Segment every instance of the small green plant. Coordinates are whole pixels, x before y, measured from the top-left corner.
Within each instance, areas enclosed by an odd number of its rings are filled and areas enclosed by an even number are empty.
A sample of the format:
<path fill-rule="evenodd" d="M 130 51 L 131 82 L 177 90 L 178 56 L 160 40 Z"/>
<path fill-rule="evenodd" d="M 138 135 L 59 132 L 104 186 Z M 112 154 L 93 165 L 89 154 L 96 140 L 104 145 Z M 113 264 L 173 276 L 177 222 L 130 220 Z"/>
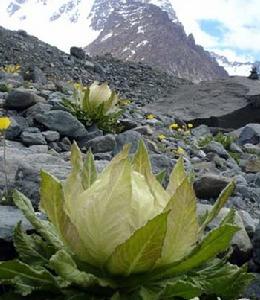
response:
<path fill-rule="evenodd" d="M 41 171 L 40 207 L 48 215 L 48 221 L 39 219 L 35 214 L 29 199 L 19 192 L 14 192 L 14 201 L 35 228 L 40 235 L 28 235 L 23 231 L 20 222 L 16 227 L 14 235 L 14 243 L 20 259 L 0 263 L 0 283 L 14 287 L 12 291 L 29 299 L 51 299 L 60 296 L 56 299 L 98 299 L 102 300 L 129 299 L 189 299 L 206 295 L 210 297 L 218 296 L 225 300 L 232 300 L 237 298 L 252 278 L 244 266 L 240 268 L 227 262 L 227 250 L 234 235 L 239 229 L 234 223 L 235 213 L 232 209 L 216 228 L 207 233 L 203 232 L 208 224 L 213 220 L 234 190 L 234 182 L 230 183 L 221 194 L 210 212 L 199 218 L 197 215 L 195 194 L 189 176 L 185 172 L 183 158 L 179 159 L 169 178 L 169 184 L 165 190 L 160 183 L 164 178 L 163 174 L 154 175 L 145 145 L 142 141 L 133 158 L 129 155 L 130 145 L 125 147 L 99 175 L 96 170 L 92 153 L 88 153 L 84 161 L 76 144 L 72 145 L 71 157 L 72 169 L 67 179 L 63 183 L 49 173 Z"/>
<path fill-rule="evenodd" d="M 224 135 L 223 133 L 219 133 L 215 136 L 209 135 L 202 138 L 198 140 L 198 146 L 202 148 L 206 147 L 210 142 L 214 141 L 222 144 L 225 149 L 229 151 L 230 149 L 231 144 L 235 141 L 235 139 L 234 137 L 229 135 Z"/>
<path fill-rule="evenodd" d="M 109 86 L 105 83 L 100 85 L 96 82 L 88 87 L 85 87 L 81 84 L 74 84 L 74 90 L 73 99 L 69 100 L 64 100 L 63 103 L 64 107 L 71 113 L 81 122 L 86 126 L 89 126 L 94 123 L 97 124 L 98 127 L 106 132 L 110 132 L 115 133 L 120 132 L 122 128 L 118 125 L 118 120 L 122 114 L 122 110 L 120 107 L 121 100 L 116 92 L 110 90 Z"/>
<path fill-rule="evenodd" d="M 1 83 L 0 84 L 0 92 L 9 92 L 9 88 L 7 84 Z"/>
<path fill-rule="evenodd" d="M 190 123 L 186 124 L 180 125 L 177 123 L 173 123 L 168 126 L 171 131 L 172 131 L 172 135 L 175 139 L 184 141 L 186 144 L 190 144 L 191 129 L 193 128 L 193 124 Z"/>
<path fill-rule="evenodd" d="M 231 150 L 231 144 L 236 140 L 234 136 L 227 135 L 221 134 L 223 133 L 219 133 L 215 136 L 210 135 L 202 138 L 198 140 L 198 146 L 201 148 L 205 148 L 210 142 L 214 141 L 222 144 L 224 148 L 228 151 L 229 155 L 235 160 L 238 165 L 241 156 L 240 153 L 235 152 Z"/>

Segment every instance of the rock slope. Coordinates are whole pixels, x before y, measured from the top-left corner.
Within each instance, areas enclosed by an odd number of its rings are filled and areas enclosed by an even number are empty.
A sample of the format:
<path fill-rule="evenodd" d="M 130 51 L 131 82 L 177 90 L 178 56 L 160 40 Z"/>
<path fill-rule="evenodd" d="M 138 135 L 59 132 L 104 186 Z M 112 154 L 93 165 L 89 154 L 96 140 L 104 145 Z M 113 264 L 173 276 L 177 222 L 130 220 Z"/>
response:
<path fill-rule="evenodd" d="M 197 85 L 185 85 L 181 86 L 175 90 L 174 95 L 158 99 L 156 102 L 146 105 L 146 111 L 156 111 L 162 113 L 171 115 L 172 114 L 188 122 L 191 122 L 195 124 L 206 124 L 212 127 L 237 128 L 245 125 L 250 122 L 260 123 L 260 80 L 252 80 L 245 77 L 231 77 L 231 79 L 208 82 L 203 82 Z"/>

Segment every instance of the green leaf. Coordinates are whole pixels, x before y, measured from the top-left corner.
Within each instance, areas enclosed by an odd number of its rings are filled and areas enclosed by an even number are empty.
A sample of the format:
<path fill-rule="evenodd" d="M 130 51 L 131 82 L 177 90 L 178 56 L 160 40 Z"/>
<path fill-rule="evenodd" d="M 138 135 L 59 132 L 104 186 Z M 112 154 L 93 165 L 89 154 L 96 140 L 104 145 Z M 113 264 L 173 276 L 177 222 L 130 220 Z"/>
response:
<path fill-rule="evenodd" d="M 146 147 L 144 141 L 140 140 L 139 144 L 138 149 L 134 157 L 132 164 L 135 171 L 141 174 L 145 177 L 146 183 L 149 187 L 150 192 L 153 196 L 154 198 L 153 209 L 155 214 L 152 217 L 161 213 L 165 207 L 168 202 L 169 198 L 168 194 L 161 185 L 153 174 L 152 171 L 151 164 L 149 158 L 148 152 Z"/>
<path fill-rule="evenodd" d="M 166 176 L 166 170 L 164 170 L 162 171 L 156 175 L 157 182 L 158 181 L 161 185 L 164 181 Z"/>
<path fill-rule="evenodd" d="M 183 299 L 192 299 L 192 298 L 200 296 L 203 292 L 203 290 L 199 283 L 197 283 L 191 280 L 187 281 L 179 279 L 180 280 L 176 279 L 175 280 L 169 281 L 166 283 L 161 296 L 163 300 L 164 299 L 175 299 L 175 297 L 180 297 Z"/>
<path fill-rule="evenodd" d="M 131 176 L 131 165 L 125 155 L 120 154 L 109 166 L 89 188 L 79 195 L 76 199 L 76 204 L 66 207 L 69 216 L 86 248 L 89 250 L 90 258 L 86 258 L 86 261 L 93 265 L 101 265 L 105 263 L 114 250 L 116 246 L 123 242 L 131 235 L 133 228 L 126 220 L 129 220 L 131 215 L 131 199 L 132 195 Z"/>
<path fill-rule="evenodd" d="M 82 176 L 81 178 L 82 173 L 83 163 L 82 156 L 80 150 L 75 142 L 74 142 L 71 149 L 71 162 L 72 168 L 70 173 L 67 179 L 64 181 L 63 186 L 63 190 L 66 203 L 66 209 L 69 210 L 75 205 L 75 200 L 79 194 L 83 192 L 84 190 L 82 184 Z"/>
<path fill-rule="evenodd" d="M 196 201 L 196 197 L 192 186 L 189 181 L 187 176 L 177 188 L 174 194 L 170 200 L 165 210 L 170 210 L 171 211 L 168 218 L 167 225 L 167 231 L 162 252 L 161 258 L 158 262 L 158 265 L 163 265 L 175 262 L 181 260 L 185 256 L 189 254 L 191 250 L 195 245 L 198 239 L 198 231 L 199 227 L 197 218 Z"/>
<path fill-rule="evenodd" d="M 151 165 L 149 158 L 148 152 L 145 145 L 143 140 L 140 140 L 139 143 L 137 151 L 135 154 L 132 164 L 133 164 L 134 170 L 143 175 L 146 176 L 147 172 L 150 173 L 152 172 Z"/>
<path fill-rule="evenodd" d="M 16 227 L 14 231 L 14 239 L 13 237 L 15 247 L 19 255 L 20 259 L 24 262 L 28 263 L 31 265 L 39 266 L 43 266 L 47 264 L 48 262 L 49 254 L 54 250 L 52 247 L 42 240 L 40 236 L 34 235 L 28 236 L 22 229 L 21 222 L 19 222 Z"/>
<path fill-rule="evenodd" d="M 236 210 L 232 208 L 233 209 L 230 209 L 226 216 L 223 219 L 220 224 L 220 226 L 227 224 L 234 224 L 235 222 L 236 214 L 237 214 Z"/>
<path fill-rule="evenodd" d="M 156 292 L 152 290 L 145 287 L 141 287 L 140 292 L 139 290 L 139 294 L 141 298 L 141 300 L 159 300 L 160 298 L 161 292 Z"/>
<path fill-rule="evenodd" d="M 16 260 L 11 261 L 1 262 L 0 265 L 0 282 L 7 285 L 11 284 L 15 286 L 17 292 L 25 296 L 31 294 L 35 290 L 42 290 L 58 292 L 60 291 L 59 281 L 46 270 L 38 270 L 34 269 L 28 265 Z"/>
<path fill-rule="evenodd" d="M 127 276 L 134 273 L 138 273 L 146 271 L 152 268 L 161 255 L 161 251 L 166 232 L 167 226 L 167 220 L 168 212 L 157 216 L 151 220 L 145 225 L 136 231 L 134 233 L 127 241 L 117 247 L 107 263 L 107 267 L 110 273 L 119 274 Z"/>
<path fill-rule="evenodd" d="M 229 198 L 232 194 L 235 188 L 235 184 L 233 181 L 226 186 L 226 187 L 221 193 L 214 205 L 212 209 L 208 214 L 202 225 L 200 229 L 200 231 L 203 231 L 208 224 L 213 221 L 213 220 L 219 213 L 221 209 L 225 204 Z"/>
<path fill-rule="evenodd" d="M 54 269 L 56 273 L 69 282 L 85 288 L 88 287 L 98 286 L 105 287 L 109 287 L 114 285 L 110 282 L 112 281 L 108 281 L 107 280 L 98 278 L 92 274 L 87 273 L 79 270 L 78 269 L 76 264 L 72 258 L 66 251 L 62 250 L 61 250 L 51 257 L 49 265 Z"/>
<path fill-rule="evenodd" d="M 77 254 L 83 261 L 88 254 L 89 256 L 88 252 L 80 238 L 76 228 L 68 216 L 64 208 L 65 202 L 64 196 L 63 187 L 61 183 L 58 179 L 44 171 L 41 171 L 41 186 L 40 190 L 41 200 L 40 205 L 46 213 L 49 219 L 55 227 L 61 238 L 70 249 Z"/>
<path fill-rule="evenodd" d="M 55 247 L 55 249 L 59 249 L 63 247 L 64 245 L 59 238 L 56 231 L 53 226 L 49 222 L 44 220 L 40 220 L 36 215 L 33 208 L 31 203 L 30 200 L 21 193 L 15 190 L 13 194 L 13 199 L 16 205 L 23 213 L 28 220 L 33 226 L 36 230 L 36 231 L 40 233 L 43 238 Z"/>
<path fill-rule="evenodd" d="M 167 192 L 172 196 L 185 178 L 186 178 L 186 175 L 184 165 L 184 161 L 182 155 L 178 160 L 175 166 L 170 175 L 169 179 L 169 183 L 167 187 Z"/>
<path fill-rule="evenodd" d="M 245 267 L 238 268 L 238 266 L 227 263 L 224 260 L 216 259 L 210 263 L 206 266 L 204 266 L 199 270 L 197 270 L 186 279 L 190 281 L 194 280 L 200 283 L 203 289 L 203 293 L 209 295 L 215 295 L 227 300 L 238 299 L 241 294 L 247 285 L 250 283 L 254 276 L 251 274 L 247 274 L 247 271 Z"/>
<path fill-rule="evenodd" d="M 240 228 L 236 226 L 228 224 L 224 225 L 210 231 L 207 235 L 193 250 L 188 256 L 180 261 L 168 266 L 165 266 L 165 269 L 158 270 L 157 273 L 159 277 L 170 277 L 187 272 L 193 269 L 198 267 L 213 258 L 218 254 L 224 251 L 229 248 L 232 239 L 234 235 Z"/>
<path fill-rule="evenodd" d="M 71 147 L 71 164 L 73 171 L 79 172 L 79 170 L 82 170 L 83 165 L 83 161 L 81 152 L 76 142 L 74 142 Z"/>
<path fill-rule="evenodd" d="M 90 150 L 88 152 L 83 166 L 82 175 L 82 184 L 85 191 L 87 189 L 96 181 L 97 177 L 97 171 L 95 166 L 94 157 Z"/>

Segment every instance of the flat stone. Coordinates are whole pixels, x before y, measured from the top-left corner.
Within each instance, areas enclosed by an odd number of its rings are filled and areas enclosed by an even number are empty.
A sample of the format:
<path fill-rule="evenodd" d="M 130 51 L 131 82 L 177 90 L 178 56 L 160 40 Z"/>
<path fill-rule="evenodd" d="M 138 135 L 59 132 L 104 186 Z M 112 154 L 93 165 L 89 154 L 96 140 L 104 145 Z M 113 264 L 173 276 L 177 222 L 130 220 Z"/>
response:
<path fill-rule="evenodd" d="M 42 135 L 45 137 L 46 141 L 51 142 L 58 141 L 60 139 L 60 135 L 59 132 L 55 131 L 50 130 L 42 132 Z"/>
<path fill-rule="evenodd" d="M 11 241 L 13 236 L 13 232 L 15 227 L 19 221 L 22 221 L 22 225 L 25 231 L 26 230 L 32 229 L 31 225 L 23 215 L 21 211 L 17 208 L 12 206 L 4 206 L 0 205 L 0 240 Z"/>
<path fill-rule="evenodd" d="M 23 143 L 24 144 L 28 146 L 35 145 L 46 145 L 46 141 L 44 137 L 41 132 L 30 132 L 26 130 L 22 132 L 21 136 L 21 140 Z"/>
<path fill-rule="evenodd" d="M 82 123 L 81 123 L 73 116 L 69 113 L 65 111 L 59 110 L 53 110 L 47 112 L 43 114 L 39 114 L 35 116 L 35 119 L 40 123 L 47 127 L 48 129 L 53 130 L 59 132 L 62 136 L 66 136 L 72 138 L 78 138 L 86 135 L 87 131 Z"/>

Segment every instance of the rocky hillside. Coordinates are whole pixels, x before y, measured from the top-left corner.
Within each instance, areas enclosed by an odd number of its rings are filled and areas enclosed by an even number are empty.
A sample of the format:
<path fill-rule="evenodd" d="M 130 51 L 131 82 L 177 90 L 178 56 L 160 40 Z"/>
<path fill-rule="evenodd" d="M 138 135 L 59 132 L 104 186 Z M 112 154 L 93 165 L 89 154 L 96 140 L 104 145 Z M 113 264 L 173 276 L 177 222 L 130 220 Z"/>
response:
<path fill-rule="evenodd" d="M 182 25 L 178 20 L 170 3 L 168 10 L 162 8 L 149 3 L 142 3 L 138 1 L 130 0 L 125 2 L 121 1 L 111 1 L 96 0 L 92 9 L 91 16 L 91 26 L 96 30 L 102 30 L 97 39 L 85 48 L 90 55 L 97 55 L 104 54 L 109 52 L 115 57 L 128 61 L 143 62 L 177 76 L 189 79 L 193 81 L 209 80 L 227 77 L 227 74 L 223 67 L 219 66 L 214 58 L 200 46 L 196 45 L 192 35 L 187 36 Z"/>

